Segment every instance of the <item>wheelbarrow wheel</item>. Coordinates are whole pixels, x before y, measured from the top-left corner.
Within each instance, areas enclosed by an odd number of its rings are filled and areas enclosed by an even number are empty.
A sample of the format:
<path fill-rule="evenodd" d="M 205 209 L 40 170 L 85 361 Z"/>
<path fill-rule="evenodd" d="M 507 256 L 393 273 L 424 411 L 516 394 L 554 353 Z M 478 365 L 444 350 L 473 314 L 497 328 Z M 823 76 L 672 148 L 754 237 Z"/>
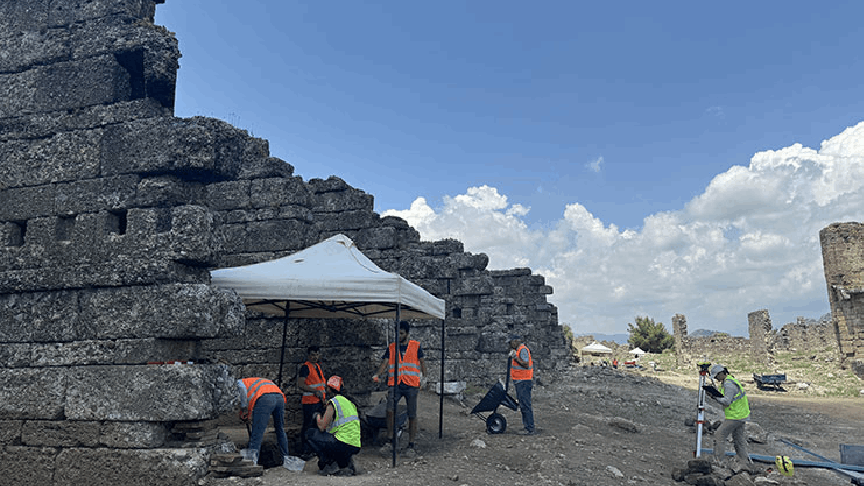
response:
<path fill-rule="evenodd" d="M 498 413 L 493 413 L 487 418 L 486 423 L 486 430 L 488 434 L 501 434 L 505 432 L 507 424 L 506 420 L 504 416 Z"/>

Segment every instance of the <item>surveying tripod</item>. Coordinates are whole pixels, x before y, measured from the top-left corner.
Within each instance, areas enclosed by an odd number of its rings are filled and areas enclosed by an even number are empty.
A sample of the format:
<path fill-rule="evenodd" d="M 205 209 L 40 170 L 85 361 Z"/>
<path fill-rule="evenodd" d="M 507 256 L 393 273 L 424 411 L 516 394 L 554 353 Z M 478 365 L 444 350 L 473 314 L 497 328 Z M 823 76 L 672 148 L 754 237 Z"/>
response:
<path fill-rule="evenodd" d="M 705 378 L 708 374 L 708 371 L 711 364 L 710 362 L 701 362 L 697 364 L 699 368 L 699 380 L 697 406 L 697 440 L 695 454 L 697 458 L 701 456 L 703 430 L 705 411 L 705 398 L 706 392 L 703 387 L 705 384 Z"/>

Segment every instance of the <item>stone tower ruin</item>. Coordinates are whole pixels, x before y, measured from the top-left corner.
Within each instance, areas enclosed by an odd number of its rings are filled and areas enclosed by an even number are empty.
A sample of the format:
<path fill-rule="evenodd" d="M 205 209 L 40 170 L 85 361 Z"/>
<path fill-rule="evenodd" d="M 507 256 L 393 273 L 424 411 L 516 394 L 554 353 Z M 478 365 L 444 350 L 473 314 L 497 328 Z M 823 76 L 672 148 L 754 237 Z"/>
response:
<path fill-rule="evenodd" d="M 174 117 L 174 90 L 180 52 L 173 34 L 153 23 L 158 0 L 3 0 L 0 4 L 0 473 L 0 485 L 186 485 L 206 474 L 209 454 L 220 445 L 212 423 L 233 408 L 236 376 L 277 376 L 280 358 L 282 320 L 246 313 L 236 294 L 211 287 L 209 270 L 282 257 L 343 232 L 378 266 L 401 275 L 448 302 L 443 342 L 439 323 L 414 322 L 411 336 L 423 342 L 432 377 L 439 376 L 441 348 L 446 349 L 445 379 L 486 384 L 502 375 L 507 334 L 518 330 L 532 348 L 539 377 L 568 365 L 569 351 L 554 307 L 546 300 L 552 289 L 528 268 L 486 271 L 487 256 L 467 253 L 459 241 L 424 242 L 405 221 L 373 212 L 373 197 L 335 177 L 303 181 L 286 162 L 269 156 L 268 143 L 217 119 Z M 327 373 L 340 373 L 355 393 L 363 396 L 392 326 L 376 321 L 296 321 L 291 320 L 286 355 L 291 377 L 309 345 L 321 345 Z"/>
<path fill-rule="evenodd" d="M 853 222 L 833 223 L 819 232 L 827 290 L 832 316 L 832 323 L 837 339 L 842 363 L 852 368 L 858 377 L 864 377 L 864 224 Z"/>

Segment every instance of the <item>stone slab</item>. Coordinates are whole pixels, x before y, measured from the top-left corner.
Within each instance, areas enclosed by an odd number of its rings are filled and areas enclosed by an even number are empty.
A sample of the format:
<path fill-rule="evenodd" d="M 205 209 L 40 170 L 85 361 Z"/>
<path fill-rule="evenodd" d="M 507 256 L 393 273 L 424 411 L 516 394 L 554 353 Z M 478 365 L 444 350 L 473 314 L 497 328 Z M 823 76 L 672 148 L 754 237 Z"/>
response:
<path fill-rule="evenodd" d="M 161 422 L 185 420 L 205 420 L 231 410 L 231 403 L 236 395 L 236 385 L 228 376 L 225 365 L 194 365 L 97 366 L 72 367 L 69 372 L 64 406 L 65 418 L 72 420 L 96 420 Z"/>
<path fill-rule="evenodd" d="M 59 453 L 57 457 L 53 483 L 47 483 L 56 486 L 120 486 L 186 486 L 198 483 L 198 479 L 204 476 L 207 470 L 207 454 L 205 449 L 102 449 L 68 448 Z"/>
<path fill-rule="evenodd" d="M 0 419 L 38 419 L 55 420 L 63 418 L 68 370 L 59 368 L 32 368 L 30 369 L 3 369 L 0 373 Z"/>

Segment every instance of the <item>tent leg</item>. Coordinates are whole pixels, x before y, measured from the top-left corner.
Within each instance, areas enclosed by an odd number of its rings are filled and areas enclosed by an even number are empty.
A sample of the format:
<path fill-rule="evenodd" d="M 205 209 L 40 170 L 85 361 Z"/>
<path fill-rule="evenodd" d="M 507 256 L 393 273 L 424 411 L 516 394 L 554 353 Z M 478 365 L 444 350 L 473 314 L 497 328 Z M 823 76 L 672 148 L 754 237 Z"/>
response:
<path fill-rule="evenodd" d="M 399 345 L 399 330 L 401 315 L 401 303 L 397 303 L 396 309 L 395 326 L 394 339 L 393 343 L 394 361 L 395 365 L 394 372 L 394 380 L 391 391 L 395 399 L 395 388 L 399 382 L 399 373 L 401 353 Z M 394 398 L 393 403 L 393 428 L 391 440 L 392 448 L 392 467 L 396 468 L 396 453 L 397 443 L 396 439 L 397 417 L 397 402 Z M 410 431 L 410 423 L 409 428 Z"/>
<path fill-rule="evenodd" d="M 289 318 L 289 313 L 290 303 L 286 302 L 285 317 L 283 322 L 283 326 L 282 341 L 280 353 L 280 363 L 277 381 L 279 387 L 283 387 L 282 379 L 283 371 L 284 358 L 287 335 L 287 329 Z"/>
<path fill-rule="evenodd" d="M 442 318 L 441 325 L 441 363 L 440 380 L 439 409 L 439 439 L 443 439 L 443 411 L 445 376 L 444 368 L 445 360 L 445 322 Z"/>

